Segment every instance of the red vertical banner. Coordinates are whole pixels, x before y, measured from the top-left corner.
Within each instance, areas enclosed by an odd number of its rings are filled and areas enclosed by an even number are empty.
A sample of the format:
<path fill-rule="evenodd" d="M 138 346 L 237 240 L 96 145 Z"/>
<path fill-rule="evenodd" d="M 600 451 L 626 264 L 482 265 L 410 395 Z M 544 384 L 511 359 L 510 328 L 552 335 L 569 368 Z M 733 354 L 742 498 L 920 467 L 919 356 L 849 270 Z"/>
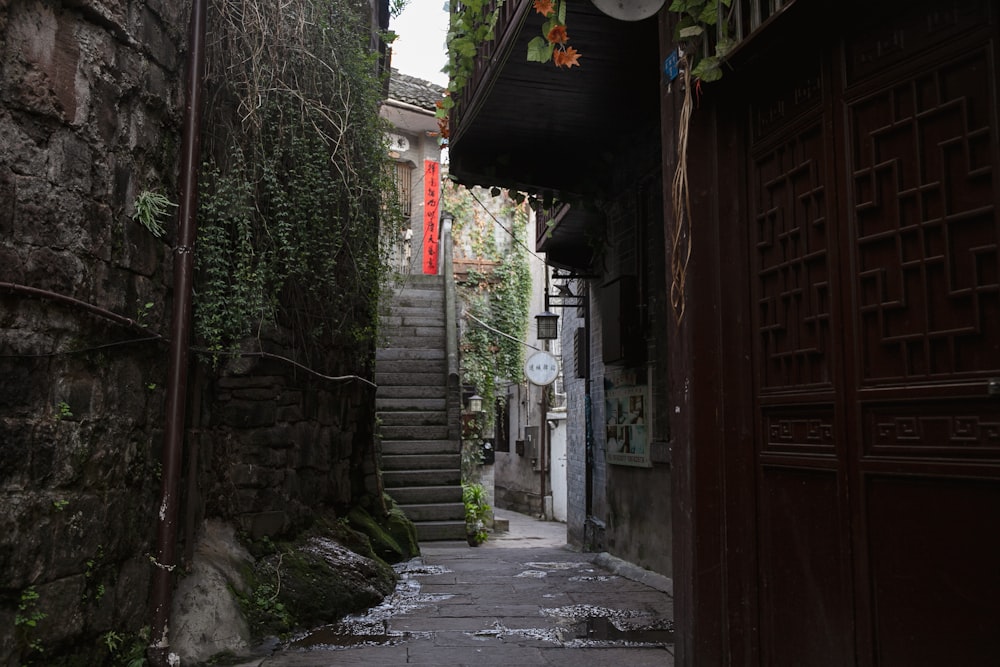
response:
<path fill-rule="evenodd" d="M 423 233 L 423 273 L 435 275 L 438 273 L 439 251 L 439 237 L 438 233 L 440 184 L 440 163 L 430 160 L 425 160 L 424 171 L 424 210 Z"/>

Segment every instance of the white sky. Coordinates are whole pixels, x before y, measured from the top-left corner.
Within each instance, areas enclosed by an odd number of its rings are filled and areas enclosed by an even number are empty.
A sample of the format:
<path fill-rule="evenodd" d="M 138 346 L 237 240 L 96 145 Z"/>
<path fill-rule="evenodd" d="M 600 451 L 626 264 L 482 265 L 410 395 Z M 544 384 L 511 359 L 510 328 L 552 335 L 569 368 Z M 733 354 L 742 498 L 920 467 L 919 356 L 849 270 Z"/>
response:
<path fill-rule="evenodd" d="M 447 0 L 409 0 L 409 3 L 400 16 L 391 20 L 389 27 L 399 36 L 392 46 L 392 66 L 404 73 L 447 87 L 448 77 L 439 70 L 447 63 L 445 42 L 448 28 Z"/>

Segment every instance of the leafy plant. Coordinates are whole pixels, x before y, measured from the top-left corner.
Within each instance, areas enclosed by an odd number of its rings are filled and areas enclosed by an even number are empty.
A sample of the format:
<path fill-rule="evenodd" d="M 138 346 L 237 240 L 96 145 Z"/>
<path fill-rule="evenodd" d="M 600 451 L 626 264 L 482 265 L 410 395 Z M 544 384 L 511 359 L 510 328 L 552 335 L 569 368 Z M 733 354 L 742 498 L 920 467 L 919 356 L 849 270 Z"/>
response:
<path fill-rule="evenodd" d="M 117 667 L 144 667 L 146 663 L 145 651 L 149 642 L 150 630 L 149 626 L 145 626 L 133 635 L 125 636 L 111 629 L 100 638 L 113 659 L 113 664 Z"/>
<path fill-rule="evenodd" d="M 54 501 L 53 502 L 53 506 L 56 510 L 60 512 L 64 510 L 69 505 L 69 501 L 65 499 L 59 499 Z"/>
<path fill-rule="evenodd" d="M 737 42 L 729 33 L 732 10 L 732 0 L 674 0 L 668 10 L 681 15 L 675 27 L 675 42 L 682 45 L 683 56 L 686 65 L 691 67 L 691 77 L 697 81 L 711 82 L 720 79 L 723 74 L 721 67 L 722 61 Z M 720 20 L 719 11 L 720 7 L 729 8 L 730 12 Z M 711 35 L 709 29 L 718 26 L 717 36 Z"/>
<path fill-rule="evenodd" d="M 536 36 L 528 44 L 527 61 L 545 63 L 551 61 L 558 67 L 566 67 L 579 66 L 578 60 L 580 55 L 574 47 L 567 46 L 569 40 L 566 24 L 566 12 L 568 0 L 534 0 L 533 6 L 535 11 L 547 19 L 542 25 L 542 36 Z"/>
<path fill-rule="evenodd" d="M 468 246 L 472 255 L 493 265 L 489 271 L 471 271 L 457 284 L 469 318 L 460 342 L 463 383 L 474 387 L 483 399 L 486 425 L 492 422 L 496 398 L 496 384 L 498 380 L 520 381 L 523 374 L 524 347 L 521 342 L 526 336 L 532 287 L 526 245 L 527 237 L 528 207 L 509 194 L 500 194 L 486 205 L 478 196 L 485 191 L 450 185 L 442 190 L 443 203 L 455 214 L 453 233 L 456 243 Z M 509 231 L 508 241 L 501 243 L 497 240 L 498 226 Z"/>
<path fill-rule="evenodd" d="M 34 630 L 40 621 L 46 618 L 47 614 L 36 608 L 40 597 L 32 585 L 21 592 L 14 623 L 17 632 L 19 643 L 27 649 L 29 653 L 43 653 L 44 649 L 39 639 L 33 636 Z M 31 664 L 31 660 L 27 660 L 22 664 Z"/>
<path fill-rule="evenodd" d="M 161 221 L 168 213 L 170 208 L 176 208 L 177 204 L 173 203 L 164 194 L 153 191 L 142 191 L 136 198 L 134 205 L 134 212 L 131 218 L 144 226 L 153 236 L 160 238 L 165 233 Z"/>
<path fill-rule="evenodd" d="M 140 303 L 138 299 L 136 302 L 136 323 L 140 326 L 147 327 L 147 319 L 151 312 L 155 304 L 151 302 Z"/>
<path fill-rule="evenodd" d="M 72 411 L 68 403 L 64 401 L 59 401 L 56 405 L 56 413 L 54 418 L 57 420 L 69 419 L 74 416 Z"/>
<path fill-rule="evenodd" d="M 480 545 L 488 539 L 488 533 L 485 522 L 492 507 L 487 503 L 488 497 L 485 487 L 477 482 L 472 484 L 463 484 L 463 501 L 465 509 L 465 519 L 467 535 L 470 545 Z"/>
<path fill-rule="evenodd" d="M 18 606 L 18 611 L 15 615 L 15 626 L 32 627 L 36 627 L 38 622 L 47 617 L 47 614 L 35 608 L 40 597 L 35 588 L 32 586 L 25 589 L 21 592 L 20 598 Z"/>
<path fill-rule="evenodd" d="M 279 598 L 281 591 L 281 572 L 283 555 L 273 564 L 263 561 L 259 561 L 253 572 L 253 584 L 248 594 L 238 596 L 252 633 L 259 637 L 287 632 L 295 625 L 292 614 Z"/>
<path fill-rule="evenodd" d="M 377 113 L 383 87 L 369 45 L 368 17 L 347 0 L 304 0 L 293 12 L 267 0 L 221 0 L 208 31 L 218 41 L 208 61 L 209 76 L 220 83 L 205 115 L 214 132 L 206 138 L 203 164 L 194 317 L 197 336 L 215 358 L 273 325 L 283 326 L 297 338 L 291 343 L 307 357 L 342 349 L 344 358 L 359 359 L 375 327 L 378 296 L 387 276 L 386 247 L 380 244 L 379 225 L 392 225 L 397 211 L 387 204 L 392 187 L 384 122 Z"/>

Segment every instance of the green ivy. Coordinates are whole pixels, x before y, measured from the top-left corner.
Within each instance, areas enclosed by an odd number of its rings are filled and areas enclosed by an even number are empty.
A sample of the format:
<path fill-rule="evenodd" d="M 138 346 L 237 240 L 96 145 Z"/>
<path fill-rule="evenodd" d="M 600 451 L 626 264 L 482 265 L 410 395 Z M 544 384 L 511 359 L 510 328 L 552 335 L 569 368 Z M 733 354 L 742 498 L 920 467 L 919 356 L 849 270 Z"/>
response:
<path fill-rule="evenodd" d="M 720 25 L 719 7 L 730 8 L 732 0 L 674 0 L 668 10 L 680 15 L 675 28 L 674 42 L 682 45 L 692 67 L 691 78 L 709 82 L 719 80 L 723 74 L 721 66 L 723 60 L 736 43 L 730 34 L 730 15 L 725 15 Z M 718 26 L 718 37 L 712 35 L 710 28 Z"/>
<path fill-rule="evenodd" d="M 443 194 L 446 207 L 455 214 L 453 233 L 456 244 L 468 243 L 477 257 L 495 264 L 489 273 L 470 271 L 458 285 L 468 313 L 490 326 L 492 331 L 468 318 L 460 344 L 463 383 L 474 386 L 483 400 L 487 423 L 492 420 L 496 396 L 496 379 L 519 382 L 523 379 L 524 345 L 520 342 L 526 338 L 532 285 L 527 251 L 525 247 L 529 208 L 506 195 L 496 213 L 498 220 L 509 227 L 514 240 L 501 244 L 497 244 L 496 221 L 484 211 L 475 212 L 479 205 L 472 193 L 484 194 L 480 189 L 469 191 L 457 186 L 448 186 Z M 496 331 L 505 332 L 508 336 L 499 335 Z"/>
<path fill-rule="evenodd" d="M 371 43 L 369 17 L 349 0 L 305 0 L 291 13 L 265 0 L 222 0 L 212 28 L 220 47 L 210 50 L 209 79 L 214 85 L 205 124 L 212 129 L 205 142 L 200 203 L 195 312 L 195 331 L 202 345 L 218 355 L 237 349 L 245 338 L 257 336 L 267 325 L 278 324 L 294 334 L 293 345 L 308 357 L 311 350 L 367 345 L 377 327 L 377 297 L 386 279 L 387 253 L 378 231 L 381 224 L 393 224 L 399 213 L 385 202 L 393 201 L 385 123 L 377 113 L 383 89 Z"/>

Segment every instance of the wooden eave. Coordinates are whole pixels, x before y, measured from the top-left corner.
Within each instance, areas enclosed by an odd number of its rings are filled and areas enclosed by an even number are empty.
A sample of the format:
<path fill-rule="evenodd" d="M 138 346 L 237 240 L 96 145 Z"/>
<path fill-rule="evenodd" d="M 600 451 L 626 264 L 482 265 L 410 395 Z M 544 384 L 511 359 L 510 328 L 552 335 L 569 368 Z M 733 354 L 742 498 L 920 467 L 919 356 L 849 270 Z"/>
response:
<path fill-rule="evenodd" d="M 622 145 L 642 129 L 658 122 L 659 102 L 657 93 L 660 71 L 657 18 L 636 22 L 617 21 L 601 13 L 587 0 L 569 1 L 566 21 L 570 43 L 581 54 L 579 67 L 568 69 L 526 61 L 528 41 L 541 34 L 543 18 L 533 10 L 531 0 L 507 0 L 496 29 L 496 40 L 480 51 L 476 77 L 457 95 L 449 145 L 450 173 L 463 184 L 507 187 L 534 194 L 551 194 L 561 199 L 596 198 L 610 190 Z"/>
<path fill-rule="evenodd" d="M 527 61 L 528 41 L 541 34 L 543 18 L 533 10 L 531 0 L 510 0 L 502 7 L 495 40 L 481 49 L 475 76 L 456 98 L 449 144 L 450 174 L 465 185 L 498 186 L 575 203 L 569 211 L 562 211 L 553 225 L 544 230 L 540 224 L 536 247 L 549 255 L 552 264 L 570 268 L 587 268 L 592 257 L 587 234 L 603 228 L 603 218 L 592 205 L 616 189 L 616 174 L 621 172 L 620 160 L 630 142 L 646 140 L 650 127 L 658 127 L 660 70 L 657 18 L 636 22 L 621 22 L 604 15 L 587 0 L 569 1 L 566 20 L 569 43 L 581 54 L 579 67 L 568 69 Z"/>

